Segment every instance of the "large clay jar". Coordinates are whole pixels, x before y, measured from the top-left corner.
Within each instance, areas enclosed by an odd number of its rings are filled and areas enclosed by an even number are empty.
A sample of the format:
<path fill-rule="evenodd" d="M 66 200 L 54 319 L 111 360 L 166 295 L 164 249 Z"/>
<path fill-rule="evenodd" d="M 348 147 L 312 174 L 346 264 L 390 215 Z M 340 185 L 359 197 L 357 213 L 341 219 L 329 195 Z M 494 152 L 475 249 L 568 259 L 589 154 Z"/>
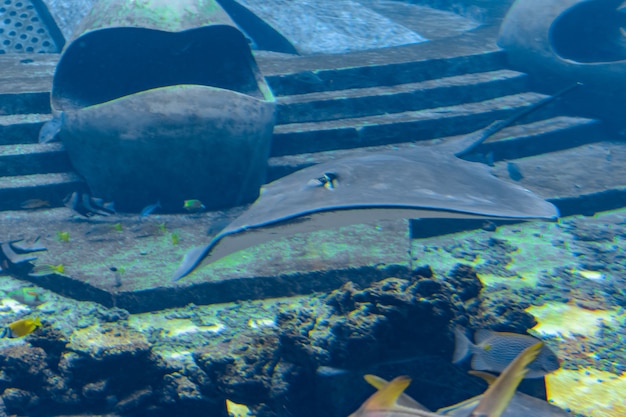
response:
<path fill-rule="evenodd" d="M 98 2 L 81 23 L 63 52 L 54 77 L 51 102 L 54 113 L 63 114 L 63 125 L 60 135 L 75 168 L 85 179 L 93 195 L 112 201 L 123 211 L 135 211 L 159 199 L 165 211 L 180 211 L 184 200 L 199 199 L 209 209 L 219 209 L 242 204 L 255 200 L 264 181 L 274 120 L 275 100 L 256 64 L 246 39 L 214 0 L 109 0 Z"/>
<path fill-rule="evenodd" d="M 626 38 L 624 30 L 626 23 L 626 2 L 622 0 L 517 0 L 510 9 L 502 25 L 498 43 L 507 51 L 511 65 L 515 68 L 530 73 L 539 87 L 552 88 L 568 83 L 581 82 L 585 85 L 576 99 L 580 108 L 614 124 L 624 123 L 623 109 L 626 102 Z"/>

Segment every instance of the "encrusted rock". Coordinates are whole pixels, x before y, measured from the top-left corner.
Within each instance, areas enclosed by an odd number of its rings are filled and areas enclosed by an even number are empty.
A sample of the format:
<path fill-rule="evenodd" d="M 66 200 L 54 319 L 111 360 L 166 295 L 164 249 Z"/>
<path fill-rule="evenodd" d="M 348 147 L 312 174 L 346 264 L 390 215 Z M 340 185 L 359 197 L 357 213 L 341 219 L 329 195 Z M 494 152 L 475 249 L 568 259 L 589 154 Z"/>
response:
<path fill-rule="evenodd" d="M 85 384 L 82 389 L 82 394 L 85 398 L 92 399 L 97 399 L 106 398 L 107 394 L 107 388 L 108 380 L 104 379 L 98 381 Z"/>
<path fill-rule="evenodd" d="M 457 264 L 447 276 L 447 282 L 454 288 L 456 293 L 462 301 L 467 301 L 478 296 L 483 287 L 482 283 L 474 270 L 471 266 L 464 264 Z"/>
<path fill-rule="evenodd" d="M 131 356 L 132 357 L 149 354 L 150 346 L 142 333 L 120 325 L 96 325 L 86 328 L 77 330 L 72 334 L 68 350 L 93 358 L 106 360 L 115 357 Z"/>
<path fill-rule="evenodd" d="M 37 405 L 39 401 L 38 397 L 34 394 L 26 390 L 15 388 L 7 388 L 1 396 L 6 408 L 9 413 L 25 413 L 26 410 Z"/>
<path fill-rule="evenodd" d="M 4 379 L 0 388 L 5 388 L 8 386 L 27 388 L 34 386 L 40 386 L 43 382 L 45 375 L 43 371 L 46 369 L 46 354 L 43 349 L 26 345 L 16 345 L 0 349 L 0 368 L 4 373 Z"/>

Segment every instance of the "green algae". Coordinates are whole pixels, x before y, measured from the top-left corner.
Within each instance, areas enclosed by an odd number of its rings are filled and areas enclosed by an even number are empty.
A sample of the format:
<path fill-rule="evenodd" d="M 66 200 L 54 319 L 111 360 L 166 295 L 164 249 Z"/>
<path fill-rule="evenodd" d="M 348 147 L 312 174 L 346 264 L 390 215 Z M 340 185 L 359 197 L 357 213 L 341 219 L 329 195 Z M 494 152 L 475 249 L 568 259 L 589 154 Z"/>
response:
<path fill-rule="evenodd" d="M 576 258 L 566 245 L 554 245 L 554 241 L 565 241 L 572 238 L 566 235 L 558 223 L 530 222 L 526 223 L 500 226 L 493 232 L 482 231 L 467 231 L 444 236 L 413 241 L 413 253 L 418 263 L 430 265 L 435 271 L 444 272 L 449 270 L 457 263 L 468 264 L 477 269 L 482 282 L 489 287 L 498 284 L 505 284 L 515 288 L 526 286 L 534 287 L 540 277 L 551 274 L 555 268 L 575 268 L 578 263 Z M 495 256 L 489 248 L 490 243 L 483 245 L 484 249 L 468 249 L 468 241 L 487 242 L 495 240 L 503 242 L 515 250 L 508 251 L 505 256 Z M 457 247 L 471 253 L 469 261 L 450 248 L 451 243 Z M 495 263 L 500 267 L 494 273 L 489 268 L 480 268 Z"/>

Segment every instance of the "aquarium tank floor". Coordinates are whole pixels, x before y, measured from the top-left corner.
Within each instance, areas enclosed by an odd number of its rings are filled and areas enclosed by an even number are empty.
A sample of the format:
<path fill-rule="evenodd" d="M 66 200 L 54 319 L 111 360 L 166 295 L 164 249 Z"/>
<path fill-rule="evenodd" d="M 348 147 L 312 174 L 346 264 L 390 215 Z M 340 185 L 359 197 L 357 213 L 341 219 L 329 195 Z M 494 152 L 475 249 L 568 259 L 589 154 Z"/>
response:
<path fill-rule="evenodd" d="M 195 348 L 229 339 L 234 333 L 253 336 L 264 329 L 277 329 L 277 316 L 291 309 L 315 308 L 323 294 L 351 280 L 364 287 L 375 281 L 395 276 L 409 264 L 409 241 L 413 268 L 428 266 L 443 276 L 458 263 L 473 267 L 484 286 L 482 296 L 496 304 L 523 306 L 539 322 L 530 332 L 542 338 L 563 359 L 562 369 L 546 379 L 550 401 L 584 415 L 611 416 L 623 405 L 621 391 L 626 366 L 626 357 L 623 348 L 626 319 L 626 274 L 621 249 L 626 241 L 626 209 L 620 209 L 591 216 L 570 216 L 556 223 L 528 222 L 499 226 L 495 231 L 477 230 L 408 241 L 406 222 L 351 226 L 338 231 L 326 231 L 275 241 L 228 256 L 214 265 L 208 265 L 174 285 L 168 279 L 188 244 L 196 244 L 198 226 L 210 224 L 211 214 L 177 216 L 155 215 L 144 218 L 129 215 L 89 222 L 74 216 L 68 208 L 34 212 L 4 212 L 1 217 L 19 227 L 9 238 L 35 239 L 49 250 L 37 254 L 36 264 L 64 264 L 64 273 L 42 277 L 3 277 L 2 317 L 8 323 L 17 315 L 39 315 L 47 328 L 56 330 L 74 343 L 87 343 L 75 349 L 107 351 L 111 345 L 131 343 L 93 336 L 117 329 L 133 330 L 135 336 L 149 344 L 150 351 L 175 367 L 190 363 Z M 28 306 L 6 295 L 11 292 L 32 285 L 53 290 L 43 292 L 40 306 Z M 166 293 L 171 305 L 158 301 L 160 292 Z M 12 340 L 9 345 L 22 345 L 25 340 Z M 59 239 L 59 232 L 68 234 L 69 239 Z M 579 392 L 572 397 L 571 386 Z M 229 289 L 228 280 L 236 281 Z"/>
<path fill-rule="evenodd" d="M 626 147 L 622 135 L 607 135 L 600 121 L 568 113 L 558 102 L 506 129 L 476 149 L 471 159 L 492 164 L 495 176 L 510 182 L 514 172 L 518 183 L 557 205 L 564 217 L 555 223 L 478 224 L 481 228 L 442 235 L 442 228 L 473 228 L 438 222 L 429 231 L 419 222 L 402 221 L 360 225 L 299 235 L 250 248 L 203 267 L 174 284 L 172 273 L 189 247 L 202 245 L 245 208 L 216 213 L 135 215 L 127 214 L 84 219 L 63 206 L 63 197 L 85 185 L 72 169 L 62 143 L 37 144 L 39 130 L 50 118 L 50 89 L 59 54 L 17 54 L 0 57 L 0 242 L 18 240 L 46 247 L 31 264 L 44 267 L 63 265 L 62 272 L 32 277 L 27 263 L 0 278 L 0 326 L 24 317 L 40 317 L 44 326 L 23 339 L 0 339 L 0 388 L 3 392 L 0 415 L 204 416 L 249 415 L 274 417 L 276 409 L 300 410 L 297 404 L 315 405 L 319 416 L 346 417 L 372 392 L 360 378 L 364 372 L 383 372 L 389 377 L 408 372 L 414 378 L 410 394 L 434 409 L 482 392 L 486 387 L 452 364 L 451 320 L 466 325 L 529 333 L 543 339 L 562 359 L 562 369 L 546 377 L 547 399 L 577 416 L 610 417 L 625 415 L 626 355 L 623 348 L 626 329 L 626 268 L 622 251 L 626 237 Z M 468 0 L 466 8 L 453 1 L 422 0 L 389 7 L 394 2 L 367 0 L 317 3 L 370 8 L 385 17 L 391 31 L 417 43 L 384 47 L 371 25 L 351 25 L 347 45 L 362 41 L 356 51 L 337 43 L 322 45 L 270 11 L 295 1 L 242 2 L 292 37 L 304 55 L 296 57 L 267 51 L 253 52 L 277 99 L 278 111 L 267 177 L 269 182 L 305 167 L 353 152 L 403 152 L 432 141 L 439 142 L 474 131 L 528 107 L 547 95 L 534 91 L 527 75 L 510 69 L 504 51 L 496 45 L 498 25 L 512 0 Z M 383 338 L 372 337 L 391 322 L 398 351 L 381 355 Z M 421 285 L 442 290 L 406 302 L 406 290 Z M 464 290 L 477 291 L 479 281 L 483 288 L 478 298 L 457 302 Z M 337 25 L 336 15 L 319 6 L 315 15 Z M 437 337 L 424 348 L 420 331 L 434 331 Z M 543 396 L 543 383 L 521 388 Z M 410 30 L 419 31 L 429 42 L 417 42 Z M 453 287 L 460 274 L 469 288 Z M 340 332 L 356 335 L 353 341 L 340 338 Z M 336 48 L 325 55 L 311 48 Z M 36 209 L 37 201 L 53 208 Z"/>

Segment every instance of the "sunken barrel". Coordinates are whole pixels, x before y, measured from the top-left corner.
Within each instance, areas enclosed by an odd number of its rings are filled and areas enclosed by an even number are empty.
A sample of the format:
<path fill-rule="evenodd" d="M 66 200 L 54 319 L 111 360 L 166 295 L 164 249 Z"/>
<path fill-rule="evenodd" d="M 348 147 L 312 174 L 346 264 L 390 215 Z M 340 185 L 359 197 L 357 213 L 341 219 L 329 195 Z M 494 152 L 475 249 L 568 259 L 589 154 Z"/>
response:
<path fill-rule="evenodd" d="M 255 201 L 264 181 L 274 120 L 275 100 L 256 64 L 246 38 L 214 0 L 109 0 L 98 2 L 81 23 L 64 50 L 54 76 L 51 101 L 53 113 L 64 116 L 60 135 L 74 167 L 85 179 L 93 195 L 112 201 L 123 211 L 137 211 L 159 199 L 165 211 L 179 211 L 186 199 L 200 199 L 208 209 L 219 209 Z"/>

